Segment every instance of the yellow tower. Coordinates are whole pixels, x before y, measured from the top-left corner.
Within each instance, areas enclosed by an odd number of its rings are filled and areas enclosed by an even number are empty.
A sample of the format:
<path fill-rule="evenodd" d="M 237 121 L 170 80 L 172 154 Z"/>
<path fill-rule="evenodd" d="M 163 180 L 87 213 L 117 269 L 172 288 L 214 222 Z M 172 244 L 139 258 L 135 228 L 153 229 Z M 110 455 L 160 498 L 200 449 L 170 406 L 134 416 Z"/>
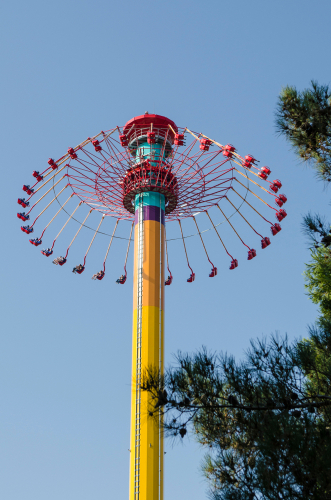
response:
<path fill-rule="evenodd" d="M 132 395 L 131 424 L 130 488 L 130 500 L 163 500 L 163 439 L 159 423 L 153 418 L 148 418 L 149 394 L 140 390 L 141 377 L 145 367 L 150 366 L 156 367 L 163 373 L 164 319 L 164 206 L 164 195 L 152 192 L 146 192 L 136 196 L 135 211 L 135 249 L 134 272 L 133 330 Z"/>

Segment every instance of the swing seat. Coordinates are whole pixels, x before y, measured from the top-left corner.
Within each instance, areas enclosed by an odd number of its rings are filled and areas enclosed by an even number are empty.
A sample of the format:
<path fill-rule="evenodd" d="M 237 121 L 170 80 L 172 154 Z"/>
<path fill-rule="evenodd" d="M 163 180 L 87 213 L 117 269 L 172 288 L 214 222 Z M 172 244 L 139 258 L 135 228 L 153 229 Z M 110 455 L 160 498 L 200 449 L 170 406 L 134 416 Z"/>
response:
<path fill-rule="evenodd" d="M 35 190 L 28 185 L 23 185 L 23 189 L 22 187 L 23 191 L 24 191 L 29 195 L 31 195 L 34 191 Z"/>
<path fill-rule="evenodd" d="M 105 274 L 105 272 L 104 271 L 100 271 L 96 273 L 92 276 L 93 281 L 94 280 L 99 279 L 97 280 L 102 280 Z"/>
<path fill-rule="evenodd" d="M 271 170 L 267 167 L 265 166 L 261 168 L 261 172 L 262 172 L 267 176 L 269 176 L 271 172 Z"/>
<path fill-rule="evenodd" d="M 60 266 L 64 265 L 67 261 L 67 259 L 63 257 L 59 257 L 55 259 L 54 258 L 53 264 L 60 265 Z"/>
<path fill-rule="evenodd" d="M 279 190 L 282 186 L 282 184 L 280 180 L 278 179 L 277 179 L 273 181 L 273 184 L 277 186 Z"/>
<path fill-rule="evenodd" d="M 281 194 L 275 199 L 275 203 L 280 207 L 282 207 L 282 206 L 285 202 L 286 204 L 287 198 L 284 194 Z"/>
<path fill-rule="evenodd" d="M 209 277 L 213 277 L 217 275 L 217 269 L 216 267 L 212 267 L 212 269 L 209 275 Z"/>
<path fill-rule="evenodd" d="M 171 285 L 172 281 L 173 281 L 173 277 L 172 276 L 168 276 L 167 280 L 165 282 L 165 286 L 167 286 Z"/>
<path fill-rule="evenodd" d="M 190 277 L 187 279 L 187 282 L 190 283 L 194 281 L 195 279 L 195 273 L 191 273 Z"/>
<path fill-rule="evenodd" d="M 175 146 L 183 146 L 184 144 L 184 134 L 175 134 L 174 142 Z"/>
<path fill-rule="evenodd" d="M 19 204 L 24 208 L 28 207 L 29 206 L 29 202 L 24 199 L 26 198 L 18 198 L 18 204 Z"/>
<path fill-rule="evenodd" d="M 101 148 L 99 141 L 96 139 L 91 141 L 93 142 L 92 143 L 94 147 L 96 152 L 98 152 L 102 150 L 102 146 Z"/>
<path fill-rule="evenodd" d="M 256 250 L 254 249 L 250 249 L 248 252 L 248 256 L 247 260 L 252 260 L 255 256 L 256 258 Z"/>
<path fill-rule="evenodd" d="M 25 222 L 26 221 L 30 219 L 29 215 L 25 215 L 25 212 L 21 213 L 17 213 L 17 217 L 23 221 Z"/>
<path fill-rule="evenodd" d="M 31 244 L 33 244 L 35 246 L 39 246 L 42 242 L 42 240 L 37 238 L 35 239 L 31 239 L 29 240 Z"/>
<path fill-rule="evenodd" d="M 237 259 L 233 259 L 231 262 L 231 264 L 229 269 L 232 270 L 236 268 L 237 266 L 238 268 L 238 261 Z"/>
<path fill-rule="evenodd" d="M 280 224 L 276 223 L 271 227 L 271 229 L 272 235 L 276 235 L 277 233 L 281 231 L 282 228 L 281 228 Z"/>
<path fill-rule="evenodd" d="M 49 249 L 45 249 L 41 250 L 41 253 L 47 257 L 48 257 L 53 254 L 53 250 Z"/>
<path fill-rule="evenodd" d="M 74 150 L 73 148 L 68 148 L 68 150 L 67 151 L 71 159 L 77 159 L 77 155 Z M 52 167 L 53 169 L 53 166 Z"/>
<path fill-rule="evenodd" d="M 55 159 L 49 158 L 48 162 L 47 162 L 51 167 L 54 171 L 57 167 L 57 166 L 54 160 Z"/>
<path fill-rule="evenodd" d="M 77 274 L 81 274 L 85 269 L 85 266 L 80 265 L 75 267 L 74 267 L 72 272 L 76 274 L 77 272 Z"/>
<path fill-rule="evenodd" d="M 250 163 L 255 163 L 257 160 L 252 156 L 254 155 L 249 154 L 245 156 L 245 161 L 248 161 Z"/>
<path fill-rule="evenodd" d="M 125 284 L 127 278 L 126 277 L 126 276 L 122 277 L 121 277 L 118 279 L 116 281 L 117 284 Z"/>
<path fill-rule="evenodd" d="M 276 211 L 276 217 L 279 222 L 281 222 L 287 215 L 286 211 L 284 209 L 280 209 L 277 213 Z"/>
<path fill-rule="evenodd" d="M 39 171 L 33 171 L 32 175 L 36 178 L 37 182 L 41 182 L 39 181 L 43 180 L 43 176 L 41 175 L 40 175 Z"/>
<path fill-rule="evenodd" d="M 205 151 L 209 151 L 210 146 L 212 145 L 212 141 L 204 138 L 205 139 L 200 139 L 200 150 Z"/>
<path fill-rule="evenodd" d="M 21 230 L 27 234 L 29 234 L 33 232 L 34 230 L 33 228 L 28 225 L 26 226 L 21 226 Z"/>
<path fill-rule="evenodd" d="M 128 140 L 125 134 L 120 134 L 122 135 L 119 135 L 120 142 L 122 147 L 126 148 L 127 146 L 128 148 Z"/>
<path fill-rule="evenodd" d="M 148 144 L 155 144 L 156 140 L 155 136 L 155 132 L 151 131 L 148 131 L 147 134 L 147 140 Z"/>
<path fill-rule="evenodd" d="M 245 160 L 242 161 L 242 166 L 247 168 L 251 168 L 253 164 L 257 161 L 251 154 L 245 156 Z"/>
<path fill-rule="evenodd" d="M 274 179 L 273 183 L 270 184 L 270 189 L 275 193 L 277 193 L 280 188 L 282 187 L 282 184 L 279 179 L 275 180 Z"/>
<path fill-rule="evenodd" d="M 233 145 L 229 144 L 228 144 L 224 146 L 223 150 L 223 154 L 225 157 L 232 158 L 233 154 L 231 154 L 235 151 L 235 147 Z"/>
<path fill-rule="evenodd" d="M 263 238 L 262 237 L 261 244 L 261 248 L 264 249 L 271 244 L 270 239 L 267 237 Z"/>

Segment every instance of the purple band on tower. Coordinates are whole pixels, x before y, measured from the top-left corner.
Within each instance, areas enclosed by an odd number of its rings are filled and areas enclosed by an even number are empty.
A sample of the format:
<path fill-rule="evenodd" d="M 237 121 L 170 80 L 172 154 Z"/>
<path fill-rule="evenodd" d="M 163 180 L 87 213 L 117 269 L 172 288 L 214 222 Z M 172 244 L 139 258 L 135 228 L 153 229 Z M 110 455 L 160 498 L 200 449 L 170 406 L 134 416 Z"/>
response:
<path fill-rule="evenodd" d="M 164 210 L 161 209 L 161 220 L 160 217 L 160 207 L 148 205 L 149 206 L 143 206 L 143 219 L 144 221 L 149 220 L 157 221 L 162 223 L 164 226 L 165 222 L 165 214 Z M 138 222 L 138 208 L 135 213 L 135 224 L 139 223 Z"/>

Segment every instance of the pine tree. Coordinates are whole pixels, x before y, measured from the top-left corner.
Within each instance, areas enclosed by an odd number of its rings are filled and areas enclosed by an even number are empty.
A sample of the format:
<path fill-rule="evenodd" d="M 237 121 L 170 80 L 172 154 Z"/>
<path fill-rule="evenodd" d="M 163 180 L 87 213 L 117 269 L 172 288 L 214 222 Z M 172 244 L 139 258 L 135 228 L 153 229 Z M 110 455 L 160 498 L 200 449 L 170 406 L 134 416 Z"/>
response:
<path fill-rule="evenodd" d="M 319 85 L 316 81 L 311 81 L 311 89 L 306 89 L 300 92 L 294 86 L 287 86 L 283 88 L 278 98 L 276 113 L 276 126 L 279 134 L 284 135 L 291 144 L 295 152 L 303 161 L 308 162 L 312 165 L 321 179 L 328 182 L 331 182 L 331 89 L 326 85 Z"/>
<path fill-rule="evenodd" d="M 142 388 L 149 391 L 154 399 L 149 410 L 149 416 L 157 418 L 161 407 L 164 420 L 164 430 L 167 435 L 181 439 L 190 430 L 202 446 L 208 450 L 204 460 L 203 471 L 209 483 L 211 497 L 216 500 L 271 499 L 297 499 L 310 498 L 322 500 L 331 499 L 331 438 L 329 430 L 331 425 L 331 373 L 328 358 L 320 355 L 315 343 L 303 342 L 291 346 L 286 338 L 282 340 L 275 336 L 268 341 L 254 341 L 242 362 L 236 363 L 234 358 L 223 355 L 209 354 L 205 349 L 191 356 L 178 353 L 176 366 L 168 369 L 164 377 L 150 369 L 145 373 Z"/>
<path fill-rule="evenodd" d="M 305 278 L 306 276 L 306 287 L 309 296 L 314 303 L 319 305 L 323 320 L 331 320 L 331 248 L 329 247 L 322 246 L 311 251 L 312 261 L 306 265 Z"/>
<path fill-rule="evenodd" d="M 279 134 L 284 136 L 290 143 L 299 159 L 311 165 L 315 170 L 318 177 L 327 183 L 331 182 L 331 89 L 326 85 L 320 85 L 312 80 L 310 89 L 299 91 L 294 86 L 287 86 L 283 88 L 278 98 L 276 109 L 276 128 Z M 330 225 L 325 223 L 319 215 L 308 214 L 304 219 L 303 226 L 305 232 L 316 248 L 321 245 L 328 247 L 331 243 L 331 234 Z"/>

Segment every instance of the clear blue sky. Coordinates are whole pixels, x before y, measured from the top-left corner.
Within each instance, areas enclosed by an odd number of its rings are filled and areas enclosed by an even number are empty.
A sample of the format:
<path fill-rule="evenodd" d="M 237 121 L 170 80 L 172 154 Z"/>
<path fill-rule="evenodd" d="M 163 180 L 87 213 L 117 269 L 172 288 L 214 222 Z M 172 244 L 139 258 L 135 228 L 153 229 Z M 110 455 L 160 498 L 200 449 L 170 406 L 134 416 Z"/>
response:
<path fill-rule="evenodd" d="M 1 107 L 2 195 L 0 397 L 0 496 L 5 500 L 120 500 L 128 498 L 132 280 L 132 260 L 129 265 L 130 278 L 123 288 L 113 282 L 121 274 L 125 250 L 121 243 L 115 246 L 109 262 L 108 279 L 93 283 L 88 272 L 76 277 L 68 267 L 57 268 L 28 243 L 16 216 L 22 184 L 30 182 L 32 169 L 42 170 L 50 156 L 56 158 L 87 137 L 121 124 L 146 110 L 167 116 L 180 125 L 201 131 L 223 143 L 233 142 L 240 152 L 252 152 L 283 181 L 289 215 L 271 246 L 251 262 L 244 262 L 234 273 L 227 270 L 217 239 L 209 242 L 210 253 L 220 267 L 219 276 L 211 281 L 199 240 L 190 241 L 190 253 L 197 275 L 196 283 L 188 285 L 183 251 L 176 241 L 168 245 L 175 281 L 166 291 L 166 362 L 178 349 L 193 351 L 203 344 L 212 350 L 223 350 L 240 357 L 252 337 L 287 332 L 291 339 L 305 335 L 307 324 L 313 322 L 318 311 L 305 294 L 302 272 L 310 254 L 299 224 L 308 209 L 328 214 L 330 194 L 307 167 L 301 167 L 286 143 L 275 135 L 273 114 L 278 93 L 288 83 L 304 89 L 313 79 L 330 84 L 330 1 L 288 1 L 145 1 L 21 1 L 13 0 L 1 6 Z M 165 498 L 199 500 L 206 497 L 206 486 L 198 467 L 205 451 L 191 440 L 177 447 L 167 442 Z"/>

